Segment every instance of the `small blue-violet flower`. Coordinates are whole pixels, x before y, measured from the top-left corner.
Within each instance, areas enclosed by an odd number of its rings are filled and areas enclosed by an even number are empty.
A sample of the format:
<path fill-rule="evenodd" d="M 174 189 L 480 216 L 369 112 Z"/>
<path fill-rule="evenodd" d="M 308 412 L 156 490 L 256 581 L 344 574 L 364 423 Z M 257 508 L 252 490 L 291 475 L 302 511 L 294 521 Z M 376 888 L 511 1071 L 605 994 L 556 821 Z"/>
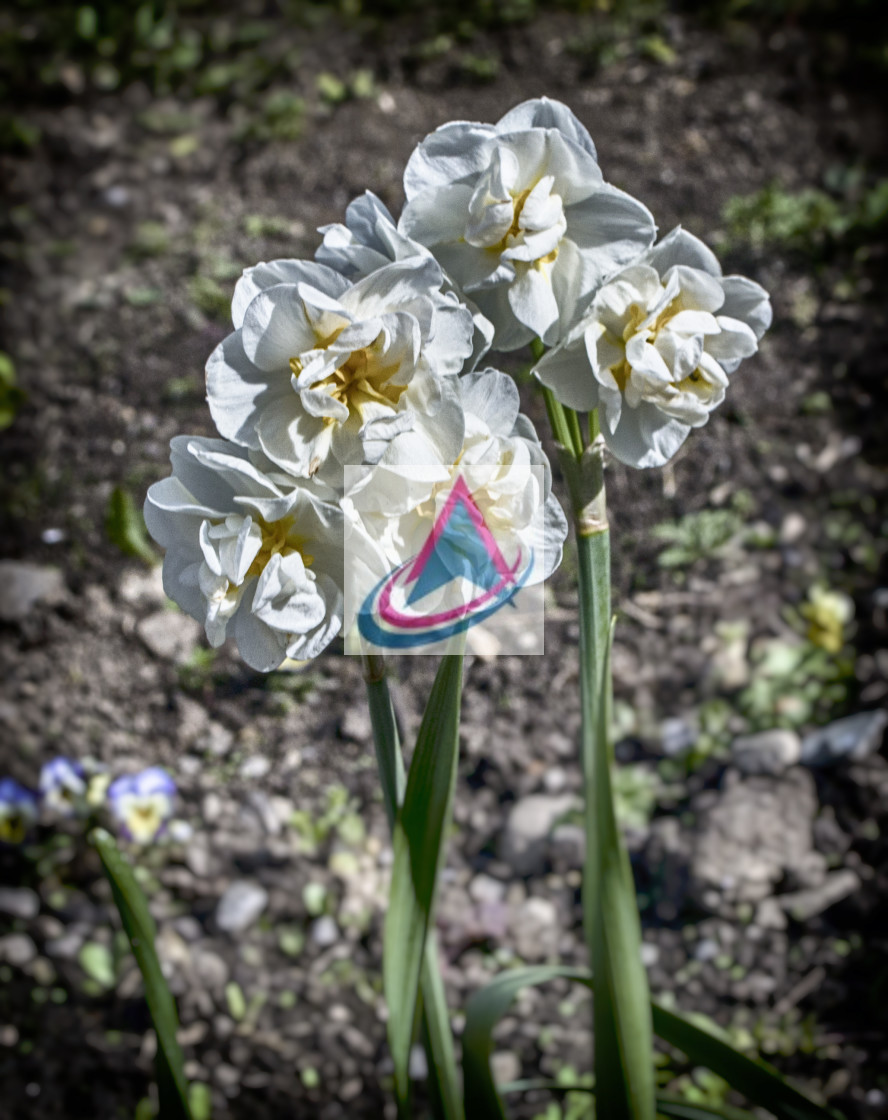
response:
<path fill-rule="evenodd" d="M 107 795 L 108 803 L 122 835 L 126 838 L 140 844 L 150 843 L 163 832 L 173 813 L 173 803 L 177 791 L 175 783 L 168 773 L 160 767 L 151 767 L 135 774 L 123 776 L 111 783 Z"/>
<path fill-rule="evenodd" d="M 69 817 L 74 815 L 85 807 L 88 784 L 86 772 L 80 762 L 61 756 L 45 764 L 41 770 L 39 782 L 40 796 L 45 807 L 51 812 L 59 816 Z"/>
<path fill-rule="evenodd" d="M 0 779 L 0 843 L 19 844 L 24 840 L 29 827 L 37 819 L 38 799 L 36 793 L 9 777 Z"/>

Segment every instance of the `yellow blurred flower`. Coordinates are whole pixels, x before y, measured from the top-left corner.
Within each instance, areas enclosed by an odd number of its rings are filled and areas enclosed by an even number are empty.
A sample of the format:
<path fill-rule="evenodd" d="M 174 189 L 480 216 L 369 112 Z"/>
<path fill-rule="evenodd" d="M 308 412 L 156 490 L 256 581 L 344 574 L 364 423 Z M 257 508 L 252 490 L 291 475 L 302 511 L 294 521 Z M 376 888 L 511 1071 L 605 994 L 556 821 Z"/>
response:
<path fill-rule="evenodd" d="M 853 601 L 842 592 L 834 591 L 816 584 L 809 590 L 808 601 L 800 608 L 800 613 L 808 621 L 807 638 L 814 644 L 831 653 L 837 653 L 841 650 L 845 636 L 845 628 L 855 615 Z"/>

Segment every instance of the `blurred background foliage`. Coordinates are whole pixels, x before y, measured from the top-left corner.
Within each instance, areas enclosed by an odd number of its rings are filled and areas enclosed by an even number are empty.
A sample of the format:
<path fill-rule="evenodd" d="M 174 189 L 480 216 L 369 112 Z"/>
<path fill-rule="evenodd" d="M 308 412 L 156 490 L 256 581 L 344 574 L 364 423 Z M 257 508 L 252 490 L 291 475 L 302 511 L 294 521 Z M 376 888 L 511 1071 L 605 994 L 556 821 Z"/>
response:
<path fill-rule="evenodd" d="M 326 3 L 297 0 L 240 0 L 222 7 L 211 0 L 149 0 L 138 5 L 117 0 L 84 4 L 58 0 L 50 5 L 37 0 L 9 0 L 0 14 L 0 98 L 58 103 L 91 92 L 112 92 L 137 79 L 158 95 L 174 92 L 216 96 L 225 102 L 260 91 L 299 68 L 299 33 L 336 21 L 366 34 L 384 33 L 392 19 L 409 16 L 420 36 L 413 53 L 415 63 L 447 52 L 455 43 L 463 45 L 462 69 L 482 81 L 495 76 L 497 59 L 470 53 L 474 37 L 531 19 L 542 9 L 560 8 L 584 17 L 583 31 L 570 45 L 595 67 L 631 50 L 668 64 L 675 54 L 669 40 L 670 17 L 686 12 L 735 36 L 751 28 L 769 34 L 798 30 L 816 38 L 818 64 L 825 71 L 866 81 L 874 72 L 883 77 L 888 66 L 888 6 L 881 0 L 639 0 L 559 0 L 544 5 L 540 0 L 467 0 L 459 6 L 436 0 L 343 0 Z M 26 147 L 38 141 L 33 128 L 8 114 L 2 123 L 2 142 Z M 360 92 L 327 82 L 332 100 Z"/>

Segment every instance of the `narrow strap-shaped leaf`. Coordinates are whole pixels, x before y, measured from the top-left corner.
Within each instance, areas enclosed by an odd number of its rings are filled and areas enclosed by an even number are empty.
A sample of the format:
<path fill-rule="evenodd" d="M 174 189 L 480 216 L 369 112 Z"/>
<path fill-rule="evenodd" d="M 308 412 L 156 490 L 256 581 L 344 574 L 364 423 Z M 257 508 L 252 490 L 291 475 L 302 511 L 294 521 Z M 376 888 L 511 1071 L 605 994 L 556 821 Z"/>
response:
<path fill-rule="evenodd" d="M 653 1003 L 652 1008 L 654 1032 L 664 1041 L 685 1053 L 691 1061 L 719 1075 L 753 1104 L 763 1107 L 780 1120 L 843 1120 L 839 1113 L 816 1104 L 784 1080 L 774 1068 L 764 1061 L 747 1057 L 722 1040 L 679 1015 Z M 490 1068 L 494 1029 L 522 988 L 542 984 L 558 978 L 566 978 L 594 989 L 592 978 L 587 970 L 555 966 L 538 966 L 507 970 L 468 1000 L 463 1038 L 463 1062 L 465 1082 L 466 1120 L 505 1120 L 505 1114 Z M 659 1114 L 683 1120 L 705 1120 L 720 1115 L 725 1120 L 745 1120 L 745 1114 L 735 1109 L 690 1104 L 668 1095 L 659 1095 L 656 1106 Z"/>
<path fill-rule="evenodd" d="M 654 1120 L 654 1080 L 650 1002 L 647 979 L 640 952 L 641 930 L 633 878 L 623 839 L 616 822 L 610 774 L 612 755 L 609 739 L 611 682 L 609 665 L 613 623 L 610 613 L 610 556 L 609 533 L 606 529 L 577 537 L 579 584 L 582 731 L 582 753 L 587 847 L 583 887 L 584 928 L 597 989 L 594 1004 L 595 1073 L 599 1108 L 612 1120 Z"/>
<path fill-rule="evenodd" d="M 535 966 L 507 970 L 471 996 L 466 1007 L 462 1045 L 466 1120 L 505 1120 L 506 1115 L 492 1075 L 490 1060 L 493 1049 L 493 1032 L 496 1025 L 508 1010 L 516 996 L 523 988 L 540 985 L 560 977 L 588 981 L 588 973 L 578 973 L 576 969 L 558 966 Z"/>
<path fill-rule="evenodd" d="M 683 1098 L 669 1094 L 658 1094 L 656 1098 L 657 1116 L 680 1120 L 757 1120 L 753 1114 L 727 1106 L 717 1106 L 703 1105 L 687 1102 Z M 503 1094 L 544 1090 L 558 1094 L 579 1093 L 595 1094 L 594 1086 L 566 1083 L 554 1080 L 540 1079 L 529 1079 L 512 1082 L 500 1087 Z"/>
<path fill-rule="evenodd" d="M 463 1120 L 461 1086 L 456 1064 L 453 1039 L 437 954 L 437 947 L 433 929 L 427 935 L 420 985 L 422 996 L 422 1024 L 429 1055 L 429 1093 L 435 1114 L 447 1120 Z M 383 798 L 390 827 L 394 827 L 406 782 L 397 721 L 387 682 L 384 659 L 376 654 L 364 657 L 365 680 Z"/>
<path fill-rule="evenodd" d="M 164 977 L 154 947 L 156 929 L 146 901 L 130 866 L 120 852 L 112 836 L 104 829 L 95 829 L 89 836 L 100 857 L 132 951 L 144 981 L 146 1000 L 157 1037 L 156 1067 L 161 1120 L 191 1120 L 182 1051 L 177 1040 L 178 1020 L 175 1004 Z"/>
<path fill-rule="evenodd" d="M 694 1063 L 706 1067 L 721 1077 L 751 1102 L 768 1110 L 781 1120 L 836 1120 L 841 1114 L 816 1104 L 782 1078 L 775 1068 L 762 1060 L 749 1058 L 715 1035 L 695 1025 L 686 1018 L 653 1003 L 653 1021 L 655 1034 L 685 1054 Z"/>
<path fill-rule="evenodd" d="M 680 1097 L 669 1094 L 657 1094 L 657 1112 L 659 1116 L 667 1117 L 673 1120 L 755 1120 L 754 1116 L 749 1112 L 723 1105 L 717 1106 L 705 1105 L 687 1102 Z"/>
<path fill-rule="evenodd" d="M 430 1057 L 429 1070 L 429 1087 L 438 1112 L 446 1120 L 463 1120 L 463 1110 L 461 1088 L 457 1070 L 453 1036 L 447 1009 L 446 997 L 437 956 L 437 940 L 431 927 L 427 934 L 421 977 L 421 988 L 423 1012 L 423 1025 Z"/>
<path fill-rule="evenodd" d="M 393 834 L 394 859 L 388 911 L 385 923 L 383 965 L 385 995 L 389 1013 L 388 1032 L 394 1066 L 395 1092 L 402 1115 L 406 1115 L 409 1101 L 409 1060 L 422 965 L 432 914 L 437 874 L 441 858 L 445 830 L 449 820 L 458 759 L 458 737 L 463 655 L 452 655 L 442 659 L 419 730 L 404 797 Z"/>

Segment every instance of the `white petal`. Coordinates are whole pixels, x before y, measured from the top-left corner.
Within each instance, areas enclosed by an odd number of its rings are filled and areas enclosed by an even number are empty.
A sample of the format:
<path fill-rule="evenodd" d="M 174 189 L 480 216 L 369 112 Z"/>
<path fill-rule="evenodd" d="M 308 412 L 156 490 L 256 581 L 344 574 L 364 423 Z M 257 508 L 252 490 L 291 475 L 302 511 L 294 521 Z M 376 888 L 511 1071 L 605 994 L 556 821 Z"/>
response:
<path fill-rule="evenodd" d="M 398 231 L 428 247 L 459 241 L 465 231 L 469 216 L 469 204 L 473 194 L 473 187 L 463 184 L 448 184 L 425 190 L 409 200 L 403 211 L 398 224 Z"/>
<path fill-rule="evenodd" d="M 301 556 L 295 552 L 285 557 L 278 554 L 272 556 L 258 579 L 251 610 L 253 614 L 274 629 L 289 634 L 304 634 L 323 622 L 326 612 L 325 604 L 318 594 L 315 581 L 307 576 Z"/>
<path fill-rule="evenodd" d="M 313 262 L 294 259 L 284 259 L 270 262 L 263 262 L 244 271 L 235 288 L 232 305 L 232 320 L 236 330 L 242 327 L 246 310 L 252 300 L 262 291 L 281 283 L 292 284 L 306 282 L 334 296 L 341 294 L 348 285 L 343 277 L 324 265 Z"/>
<path fill-rule="evenodd" d="M 721 266 L 713 253 L 701 240 L 677 226 L 646 254 L 646 261 L 656 268 L 662 277 L 673 266 L 682 265 L 701 270 L 715 277 L 721 277 Z"/>
<path fill-rule="evenodd" d="M 484 169 L 489 161 L 489 153 L 495 137 L 493 125 L 457 121 L 447 123 L 426 137 L 411 154 L 404 175 L 404 189 L 408 202 L 423 190 L 469 179 Z"/>
<path fill-rule="evenodd" d="M 538 337 L 544 337 L 551 327 L 559 322 L 559 310 L 550 280 L 541 270 L 531 266 L 522 268 L 515 281 L 508 289 L 509 303 L 516 318 Z"/>
<path fill-rule="evenodd" d="M 637 408 L 623 408 L 620 423 L 612 434 L 603 428 L 606 443 L 615 458 L 632 467 L 645 468 L 662 466 L 671 459 L 687 437 L 690 430 L 688 426 L 666 416 L 652 404 L 643 401 Z"/>
<path fill-rule="evenodd" d="M 552 350 L 545 354 L 533 369 L 533 373 L 542 384 L 551 389 L 558 400 L 567 407 L 580 411 L 590 411 L 599 405 L 599 387 L 589 362 L 584 337 L 580 335 L 569 344 Z"/>
<path fill-rule="evenodd" d="M 739 276 L 728 276 L 722 281 L 725 294 L 725 301 L 721 309 L 722 314 L 740 320 L 748 325 L 759 341 L 772 322 L 772 308 L 768 294 L 765 289 L 753 281 Z"/>
<path fill-rule="evenodd" d="M 315 332 L 309 319 L 301 293 L 313 291 L 301 285 L 279 284 L 263 291 L 253 299 L 246 310 L 242 332 L 243 349 L 248 359 L 266 373 L 288 371 L 291 358 L 311 349 L 317 344 Z"/>
<path fill-rule="evenodd" d="M 463 410 L 480 419 L 493 435 L 509 436 L 519 414 L 520 404 L 518 389 L 513 378 L 495 369 L 490 368 L 463 376 L 458 383 Z"/>
<path fill-rule="evenodd" d="M 241 330 L 227 336 L 213 351 L 206 366 L 207 399 L 213 420 L 221 436 L 247 446 L 258 447 L 255 425 L 259 410 L 273 393 L 267 375 L 250 361 L 244 350 Z"/>
<path fill-rule="evenodd" d="M 566 205 L 567 236 L 583 252 L 587 269 L 587 282 L 592 288 L 616 270 L 633 262 L 652 244 L 657 229 L 652 216 L 644 205 L 630 195 L 608 184 L 603 184 L 597 191 L 575 205 Z"/>
<path fill-rule="evenodd" d="M 717 319 L 720 333 L 707 337 L 705 347 L 707 352 L 727 368 L 728 364 L 732 365 L 731 373 L 741 360 L 754 354 L 758 348 L 758 340 L 751 326 L 737 319 L 720 314 Z"/>
<path fill-rule="evenodd" d="M 596 150 L 590 134 L 569 108 L 559 101 L 543 97 L 523 102 L 510 110 L 497 122 L 496 129 L 499 133 L 515 132 L 530 128 L 556 129 L 588 152 L 592 157 L 597 159 Z"/>
<path fill-rule="evenodd" d="M 494 348 L 503 351 L 514 350 L 529 343 L 535 336 L 534 330 L 519 322 L 511 308 L 509 297 L 509 287 L 503 284 L 494 287 L 473 292 L 473 299 L 481 311 L 494 327 Z"/>
<path fill-rule="evenodd" d="M 439 264 L 432 257 L 415 257 L 393 263 L 357 282 L 343 300 L 344 306 L 365 318 L 399 310 L 404 303 L 440 289 L 444 279 Z"/>
<path fill-rule="evenodd" d="M 250 587 L 247 591 L 233 620 L 233 635 L 237 643 L 239 652 L 244 661 L 254 669 L 261 672 L 268 672 L 277 668 L 286 657 L 287 635 L 272 629 L 251 612 L 254 587 Z"/>
<path fill-rule="evenodd" d="M 277 409 L 266 411 L 262 416 L 257 427 L 257 432 L 263 450 L 268 457 L 299 477 L 310 477 L 324 461 L 329 450 L 331 431 L 322 421 L 311 416 L 303 409 L 295 395 L 290 394 L 290 398 Z"/>

